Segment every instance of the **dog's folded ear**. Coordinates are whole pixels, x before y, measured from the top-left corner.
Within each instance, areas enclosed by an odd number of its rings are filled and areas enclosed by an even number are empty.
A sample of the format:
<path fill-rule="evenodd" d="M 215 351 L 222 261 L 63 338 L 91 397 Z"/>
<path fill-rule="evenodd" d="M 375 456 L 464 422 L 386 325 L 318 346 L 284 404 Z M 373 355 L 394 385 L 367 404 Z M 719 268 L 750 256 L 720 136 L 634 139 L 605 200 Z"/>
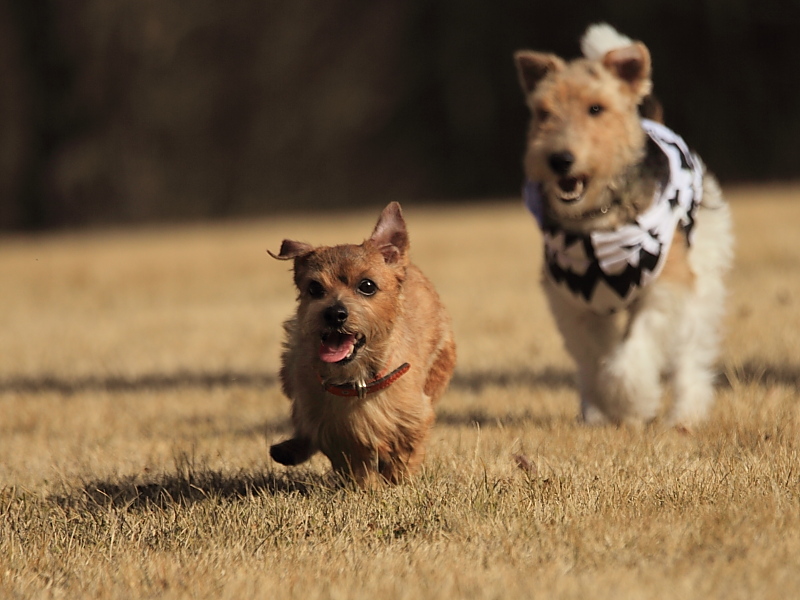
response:
<path fill-rule="evenodd" d="M 651 76 L 651 61 L 650 54 L 646 46 L 639 41 L 627 46 L 611 50 L 605 54 L 602 60 L 603 65 L 618 77 L 628 84 L 636 96 L 641 100 L 650 93 L 652 88 Z"/>
<path fill-rule="evenodd" d="M 564 66 L 564 61 L 556 55 L 526 50 L 521 50 L 514 53 L 514 58 L 516 65 L 520 84 L 526 95 L 531 93 L 542 79 L 549 73 L 561 70 Z"/>
<path fill-rule="evenodd" d="M 312 245 L 306 243 L 285 239 L 282 243 L 279 254 L 275 254 L 269 250 L 266 251 L 274 258 L 280 260 L 289 260 L 305 256 L 313 252 L 314 248 Z"/>
<path fill-rule="evenodd" d="M 387 264 L 392 264 L 405 262 L 409 243 L 409 239 L 400 204 L 392 201 L 382 212 L 369 240 L 378 246 Z"/>

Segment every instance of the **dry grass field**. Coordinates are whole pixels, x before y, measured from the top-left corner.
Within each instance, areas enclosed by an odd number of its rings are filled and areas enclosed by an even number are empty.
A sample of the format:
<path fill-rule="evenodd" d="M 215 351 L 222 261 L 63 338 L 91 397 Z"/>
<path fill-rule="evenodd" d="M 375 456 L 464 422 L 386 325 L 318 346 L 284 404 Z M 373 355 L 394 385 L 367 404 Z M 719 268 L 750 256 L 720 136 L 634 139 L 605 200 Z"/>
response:
<path fill-rule="evenodd" d="M 424 472 L 408 485 L 363 493 L 330 485 L 324 458 L 290 471 L 271 462 L 267 447 L 287 434 L 289 407 L 276 382 L 282 322 L 292 311 L 294 295 L 287 266 L 266 256 L 286 236 L 318 243 L 357 242 L 367 236 L 381 207 L 348 215 L 291 216 L 252 222 L 0 238 L 0 598 L 331 598 L 335 599 L 502 598 L 800 598 L 800 188 L 744 188 L 731 191 L 738 239 L 717 400 L 709 423 L 689 435 L 666 429 L 588 428 L 578 424 L 573 372 L 538 289 L 539 235 L 517 200 L 435 208 L 406 205 L 414 258 L 435 282 L 453 317 L 460 359 L 454 382 L 440 404 Z"/>

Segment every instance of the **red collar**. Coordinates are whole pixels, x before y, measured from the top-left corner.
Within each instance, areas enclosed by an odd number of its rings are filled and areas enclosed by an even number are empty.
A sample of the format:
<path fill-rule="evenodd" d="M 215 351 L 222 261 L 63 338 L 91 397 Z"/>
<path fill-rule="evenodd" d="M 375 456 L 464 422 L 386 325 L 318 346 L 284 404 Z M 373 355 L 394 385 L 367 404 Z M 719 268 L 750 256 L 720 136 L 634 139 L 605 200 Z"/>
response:
<path fill-rule="evenodd" d="M 403 363 L 392 372 L 382 376 L 379 375 L 374 379 L 368 382 L 359 381 L 353 384 L 336 385 L 332 384 L 328 385 L 323 384 L 325 391 L 333 395 L 341 397 L 357 397 L 362 400 L 368 395 L 381 391 L 387 388 L 403 375 L 410 369 L 409 363 Z"/>

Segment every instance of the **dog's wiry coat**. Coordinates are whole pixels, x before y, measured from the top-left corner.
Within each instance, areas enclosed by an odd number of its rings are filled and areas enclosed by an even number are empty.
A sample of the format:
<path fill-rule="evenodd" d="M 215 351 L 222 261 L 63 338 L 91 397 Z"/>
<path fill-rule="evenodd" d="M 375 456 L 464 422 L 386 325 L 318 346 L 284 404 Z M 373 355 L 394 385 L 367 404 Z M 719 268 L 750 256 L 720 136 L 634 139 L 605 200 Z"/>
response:
<path fill-rule="evenodd" d="M 434 417 L 432 404 L 443 394 L 456 363 L 450 321 L 430 281 L 408 259 L 408 236 L 398 203 L 393 203 L 385 208 L 371 237 L 359 245 L 349 244 L 320 248 L 286 239 L 277 258 L 294 260 L 294 279 L 299 292 L 298 313 L 285 323 L 286 337 L 281 378 L 284 391 L 291 400 L 294 437 L 270 448 L 274 460 L 290 466 L 304 461 L 320 450 L 330 459 L 335 472 L 352 477 L 362 487 L 383 480 L 396 484 L 416 470 L 424 458 L 425 446 Z M 325 388 L 332 386 L 346 386 L 376 379 L 406 362 L 411 367 L 387 388 L 362 398 L 336 396 Z"/>
<path fill-rule="evenodd" d="M 582 416 L 586 422 L 650 422 L 661 409 L 662 376 L 671 375 L 674 401 L 667 419 L 674 424 L 688 428 L 705 418 L 713 399 L 713 369 L 719 343 L 719 329 L 725 294 L 723 279 L 732 259 L 732 239 L 729 209 L 714 178 L 702 168 L 702 181 L 697 190 L 698 202 L 691 215 L 692 231 L 680 224 L 657 277 L 631 301 L 615 314 L 602 314 L 570 297 L 545 269 L 543 285 L 566 346 L 577 363 Z M 569 62 L 551 54 L 520 50 L 515 56 L 520 81 L 532 114 L 524 165 L 527 178 L 535 183 L 543 198 L 541 219 L 545 226 L 578 237 L 628 227 L 647 211 L 669 179 L 669 166 L 646 134 L 637 109 L 651 92 L 650 57 L 647 48 L 604 25 L 590 27 L 581 43 L 586 56 Z"/>

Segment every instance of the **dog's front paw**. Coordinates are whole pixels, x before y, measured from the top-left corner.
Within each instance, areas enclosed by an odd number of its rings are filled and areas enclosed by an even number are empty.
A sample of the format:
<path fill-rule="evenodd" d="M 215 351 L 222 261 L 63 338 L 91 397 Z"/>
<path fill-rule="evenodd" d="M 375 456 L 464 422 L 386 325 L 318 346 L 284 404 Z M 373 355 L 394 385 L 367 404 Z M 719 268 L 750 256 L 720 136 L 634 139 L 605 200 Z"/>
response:
<path fill-rule="evenodd" d="M 270 456 L 278 463 L 288 466 L 292 466 L 300 464 L 308 460 L 316 451 L 313 447 L 311 441 L 306 438 L 296 437 L 274 445 L 270 446 Z"/>

